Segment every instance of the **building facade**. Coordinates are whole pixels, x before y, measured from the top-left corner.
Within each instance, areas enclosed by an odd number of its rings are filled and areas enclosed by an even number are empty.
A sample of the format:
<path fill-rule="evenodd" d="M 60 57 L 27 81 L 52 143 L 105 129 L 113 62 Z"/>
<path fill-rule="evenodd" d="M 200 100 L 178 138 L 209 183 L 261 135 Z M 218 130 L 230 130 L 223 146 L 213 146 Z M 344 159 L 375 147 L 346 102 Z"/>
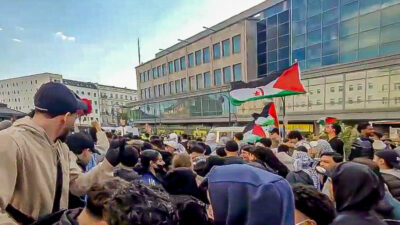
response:
<path fill-rule="evenodd" d="M 101 119 L 104 125 L 111 126 L 116 126 L 122 123 L 129 122 L 124 114 L 126 110 L 124 110 L 125 106 L 129 103 L 134 102 L 138 100 L 137 91 L 130 89 L 111 86 L 102 85 L 98 84 L 97 86 L 99 95 L 99 102 L 101 107 L 99 111 L 100 113 Z"/>
<path fill-rule="evenodd" d="M 62 75 L 49 73 L 42 73 L 33 75 L 8 79 L 0 80 L 0 103 L 7 104 L 10 109 L 17 110 L 26 113 L 28 113 L 34 110 L 34 96 L 42 84 L 50 82 L 58 82 L 64 84 L 75 93 L 82 98 L 85 98 L 91 101 L 92 105 L 92 113 L 88 115 L 78 118 L 77 123 L 82 126 L 89 126 L 92 121 L 98 121 L 104 126 L 117 126 L 121 124 L 118 118 L 119 114 L 111 114 L 106 118 L 102 112 L 112 111 L 109 108 L 110 103 L 118 105 L 118 110 L 123 110 L 120 108 L 130 102 L 137 100 L 136 90 L 103 85 L 95 83 L 63 79 Z M 109 102 L 101 98 L 100 94 L 111 96 L 118 96 L 118 99 L 114 99 Z"/>
<path fill-rule="evenodd" d="M 305 95 L 285 97 L 286 118 L 290 121 L 311 123 L 322 116 L 337 116 L 340 120 L 400 119 L 400 114 L 395 112 L 400 108 L 399 90 L 400 40 L 400 6 L 400 0 L 268 0 L 158 53 L 154 59 L 137 67 L 136 71 L 140 101 L 132 105 L 131 116 L 139 124 L 151 123 L 160 128 L 184 126 L 198 128 L 215 125 L 226 125 L 229 120 L 240 123 L 251 120 L 250 115 L 261 110 L 264 104 L 270 100 L 263 100 L 245 103 L 237 108 L 229 104 L 226 97 L 230 81 L 242 80 L 247 81 L 266 76 L 276 71 L 281 71 L 297 61 L 301 68 L 303 81 L 308 91 Z M 278 109 L 283 115 L 283 102 L 279 99 L 274 99 L 279 105 Z M 237 73 L 240 64 L 241 74 Z"/>

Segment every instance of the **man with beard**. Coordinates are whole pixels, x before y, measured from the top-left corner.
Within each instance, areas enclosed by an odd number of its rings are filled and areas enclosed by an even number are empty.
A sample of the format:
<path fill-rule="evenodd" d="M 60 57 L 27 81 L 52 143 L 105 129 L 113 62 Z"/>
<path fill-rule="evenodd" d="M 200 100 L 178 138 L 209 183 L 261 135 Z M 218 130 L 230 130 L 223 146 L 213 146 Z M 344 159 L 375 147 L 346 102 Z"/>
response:
<path fill-rule="evenodd" d="M 331 178 L 333 170 L 341 163 L 343 162 L 343 157 L 339 153 L 333 152 L 327 152 L 322 154 L 320 159 L 319 166 L 325 169 L 326 171 L 325 176 L 326 180 L 323 187 L 322 192 L 323 193 L 330 197 L 331 200 L 335 200 L 333 199 L 332 186 L 332 180 Z"/>
<path fill-rule="evenodd" d="M 72 194 L 79 196 L 84 195 L 96 183 L 112 175 L 113 167 L 119 163 L 119 149 L 108 150 L 104 161 L 87 173 L 83 174 L 76 162 L 77 158 L 68 148 L 64 141 L 80 113 L 84 112 L 87 108 L 83 101 L 63 84 L 50 82 L 41 86 L 34 97 L 35 112 L 33 117 L 25 117 L 15 122 L 12 127 L 0 133 L 0 178 L 2 185 L 0 192 L 0 211 L 5 213 L 0 215 L 0 223 L 8 221 L 8 224 L 31 224 L 39 218 L 68 207 L 68 194 L 70 190 Z"/>

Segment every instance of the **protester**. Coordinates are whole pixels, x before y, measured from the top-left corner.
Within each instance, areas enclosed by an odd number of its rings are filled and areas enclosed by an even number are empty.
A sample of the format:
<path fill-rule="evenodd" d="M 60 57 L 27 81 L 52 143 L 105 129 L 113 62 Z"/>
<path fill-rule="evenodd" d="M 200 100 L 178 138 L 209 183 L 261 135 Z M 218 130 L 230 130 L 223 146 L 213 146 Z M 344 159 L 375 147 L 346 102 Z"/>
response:
<path fill-rule="evenodd" d="M 256 146 L 260 146 L 265 148 L 269 148 L 270 149 L 272 145 L 272 143 L 271 139 L 267 138 L 264 138 L 260 139 L 258 142 L 257 140 Z"/>
<path fill-rule="evenodd" d="M 108 224 L 111 225 L 133 224 L 150 225 L 156 224 L 169 225 L 173 225 L 178 224 L 178 220 L 176 208 L 172 202 L 167 192 L 159 188 L 146 185 L 139 182 L 133 182 L 135 183 L 130 183 L 128 187 L 120 187 L 113 196 L 109 204 L 109 219 Z"/>
<path fill-rule="evenodd" d="M 215 225 L 258 224 L 278 225 L 287 224 L 294 224 L 294 205 L 293 194 L 287 181 L 281 177 L 245 164 L 235 164 L 231 165 L 215 167 L 208 176 L 208 189 L 214 217 L 214 221 Z"/>
<path fill-rule="evenodd" d="M 337 166 L 333 174 L 332 178 L 334 198 L 336 203 L 336 207 L 338 215 L 333 222 L 332 225 L 352 225 L 356 224 L 369 225 L 382 225 L 387 224 L 380 220 L 377 216 L 371 213 L 371 209 L 384 197 L 384 190 L 383 185 L 380 185 L 378 176 L 371 170 L 367 166 L 351 162 L 346 162 Z"/>
<path fill-rule="evenodd" d="M 292 186 L 295 202 L 295 225 L 304 225 L 308 224 L 319 225 L 327 225 L 331 224 L 335 217 L 335 209 L 334 205 L 327 196 L 323 194 L 316 189 L 311 186 L 307 186 L 302 184 L 296 184 Z"/>
<path fill-rule="evenodd" d="M 316 171 L 312 166 L 313 165 L 313 161 L 308 155 L 306 152 L 298 151 L 294 156 L 295 161 L 294 164 L 294 171 L 289 172 L 289 173 L 286 178 L 291 184 L 301 183 L 302 184 L 315 186 L 314 187 L 319 190 L 320 188 L 320 184 L 319 177 Z"/>
<path fill-rule="evenodd" d="M 191 147 L 189 151 L 190 151 L 190 156 L 193 166 L 193 170 L 197 173 L 198 173 L 204 169 L 206 165 L 206 158 L 204 154 L 205 153 L 205 149 L 200 144 L 196 144 Z"/>
<path fill-rule="evenodd" d="M 216 155 L 215 151 L 216 151 L 218 145 L 216 141 L 216 134 L 214 133 L 209 133 L 208 135 L 207 133 L 206 140 L 205 144 L 209 146 L 211 148 L 211 152 L 213 152 L 210 154 Z"/>
<path fill-rule="evenodd" d="M 309 155 L 312 155 L 314 159 L 315 158 L 320 158 L 322 153 L 333 152 L 333 150 L 330 145 L 326 140 L 320 139 L 319 140 L 315 142 L 315 146 L 314 147 L 311 143 L 309 144 L 313 147 L 309 150 Z"/>
<path fill-rule="evenodd" d="M 205 153 L 204 154 L 208 156 L 209 155 L 211 154 L 211 148 L 203 142 L 202 141 L 198 141 L 195 143 L 201 146 L 205 149 Z"/>
<path fill-rule="evenodd" d="M 106 133 L 103 131 L 102 130 L 100 124 L 96 121 L 91 122 L 92 126 L 89 130 L 90 135 L 91 135 L 93 140 L 95 144 L 95 147 L 101 155 L 105 155 L 110 146 L 109 143 Z"/>
<path fill-rule="evenodd" d="M 177 142 L 173 141 L 166 141 L 164 142 L 165 146 L 165 149 L 166 151 L 171 153 L 171 154 L 175 153 L 179 153 L 178 152 L 179 147 Z"/>
<path fill-rule="evenodd" d="M 343 156 L 344 154 L 344 144 L 343 142 L 338 136 L 341 131 L 341 126 L 337 124 L 327 124 L 325 127 L 325 132 L 328 136 L 328 141 L 333 150 Z"/>
<path fill-rule="evenodd" d="M 254 147 L 249 145 L 246 146 L 245 145 L 241 151 L 240 157 L 246 162 L 249 162 L 249 155 L 254 149 Z"/>
<path fill-rule="evenodd" d="M 88 107 L 76 95 L 63 84 L 50 82 L 41 86 L 34 97 L 35 112 L 33 118 L 26 117 L 16 121 L 13 126 L 4 131 L 0 132 L 0 178 L 3 182 L 0 193 L 0 211 L 7 211 L 8 216 L 20 223 L 32 223 L 40 217 L 67 208 L 69 191 L 77 196 L 85 195 L 95 183 L 111 176 L 114 167 L 120 162 L 119 149 L 112 149 L 107 152 L 104 161 L 84 175 L 81 169 L 76 163 L 77 158 L 63 142 L 74 125 L 79 112 L 85 111 Z"/>
<path fill-rule="evenodd" d="M 162 184 L 163 176 L 164 175 L 162 171 L 164 171 L 162 169 L 165 163 L 164 162 L 161 155 L 158 151 L 154 150 L 146 150 L 140 153 L 140 165 L 137 169 L 136 167 L 135 170 L 140 176 L 141 174 L 141 178 L 140 180 L 150 185 L 154 186 L 158 186 Z"/>
<path fill-rule="evenodd" d="M 282 162 L 288 169 L 288 170 L 292 171 L 294 170 L 294 166 L 293 165 L 295 160 L 290 156 L 288 155 L 289 151 L 289 147 L 286 145 L 282 144 L 277 148 L 277 152 L 276 156 L 280 162 Z"/>
<path fill-rule="evenodd" d="M 234 136 L 234 141 L 238 144 L 239 148 L 239 152 L 241 152 L 241 149 L 248 143 L 243 142 L 243 139 L 244 137 L 242 132 L 238 132 L 240 133 L 235 133 Z"/>
<path fill-rule="evenodd" d="M 182 134 L 182 139 L 180 143 L 181 143 L 183 147 L 187 150 L 188 148 L 187 143 L 188 145 L 189 138 L 187 134 Z"/>
<path fill-rule="evenodd" d="M 174 169 L 167 173 L 163 180 L 163 185 L 166 190 L 171 194 L 176 195 L 190 195 L 197 198 L 205 203 L 208 203 L 207 197 L 206 193 L 201 191 L 198 186 L 203 180 L 192 171 L 192 165 L 190 160 L 190 156 L 186 154 L 178 154 L 180 155 L 175 155 L 173 161 Z"/>
<path fill-rule="evenodd" d="M 125 149 L 121 152 L 121 161 L 120 163 L 114 171 L 114 175 L 115 177 L 119 177 L 129 182 L 132 182 L 141 178 L 134 170 L 134 169 L 138 162 L 139 156 L 138 150 L 135 147 L 126 145 L 128 146 L 122 146 L 120 147 Z"/>
<path fill-rule="evenodd" d="M 266 170 L 270 171 L 285 178 L 289 172 L 288 168 L 281 162 L 279 160 L 269 148 L 265 148 L 260 146 L 257 146 L 254 151 L 250 153 L 250 161 L 253 161 L 254 157 L 264 163 L 266 167 Z"/>
<path fill-rule="evenodd" d="M 373 135 L 374 130 L 372 126 L 368 123 L 359 123 L 357 127 L 358 132 L 360 133 L 360 137 L 356 139 L 354 143 L 352 144 L 351 151 L 349 157 L 350 161 L 358 157 L 365 157 L 373 160 L 374 152 L 372 145 L 373 141 L 370 138 L 371 135 Z"/>
<path fill-rule="evenodd" d="M 338 153 L 334 152 L 326 152 L 322 154 L 319 162 L 319 166 L 325 169 L 324 178 L 325 182 L 324 184 L 321 192 L 325 194 L 330 197 L 331 200 L 335 200 L 333 199 L 332 186 L 332 181 L 331 177 L 334 170 L 342 161 L 343 163 L 343 156 Z"/>
<path fill-rule="evenodd" d="M 276 149 L 277 149 L 280 144 L 281 140 L 281 136 L 279 134 L 279 129 L 277 128 L 273 128 L 270 133 L 269 139 L 270 138 L 272 142 L 272 144 L 271 148 Z"/>
<path fill-rule="evenodd" d="M 168 142 L 175 142 L 176 147 L 175 149 L 177 153 L 185 153 L 186 151 L 185 147 L 180 143 L 179 142 L 179 138 L 177 134 L 175 133 L 171 133 L 168 138 Z"/>
<path fill-rule="evenodd" d="M 225 149 L 226 157 L 224 158 L 225 162 L 225 165 L 234 164 L 243 164 L 246 162 L 238 155 L 239 149 L 238 144 L 234 141 L 232 140 L 227 142 L 224 151 Z"/>
<path fill-rule="evenodd" d="M 399 171 L 400 165 L 400 158 L 398 154 L 394 151 L 392 150 L 383 150 L 375 153 L 374 162 L 378 165 L 379 169 L 384 181 L 393 197 L 400 201 L 400 169 Z"/>
<path fill-rule="evenodd" d="M 222 157 L 226 157 L 227 155 L 225 149 L 225 147 L 218 147 L 215 152 L 217 156 Z"/>
<path fill-rule="evenodd" d="M 217 156 L 209 156 L 206 161 L 206 165 L 204 169 L 201 173 L 198 173 L 200 176 L 205 177 L 214 167 L 221 166 L 225 164 L 224 158 Z"/>
<path fill-rule="evenodd" d="M 295 148 L 300 147 L 298 146 L 303 146 L 308 150 L 312 149 L 311 148 L 310 144 L 308 143 L 306 139 L 304 139 L 302 135 L 299 131 L 293 130 L 295 131 L 290 131 L 287 137 L 289 141 L 293 146 Z"/>

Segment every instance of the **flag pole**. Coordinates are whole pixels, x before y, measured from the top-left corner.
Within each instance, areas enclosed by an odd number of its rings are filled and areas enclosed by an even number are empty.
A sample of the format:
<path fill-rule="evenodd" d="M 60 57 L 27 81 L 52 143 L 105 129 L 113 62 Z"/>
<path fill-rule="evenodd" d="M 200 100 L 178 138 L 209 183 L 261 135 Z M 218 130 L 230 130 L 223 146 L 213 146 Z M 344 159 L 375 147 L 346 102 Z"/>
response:
<path fill-rule="evenodd" d="M 281 134 L 282 138 L 285 138 L 286 134 L 285 125 L 286 122 L 285 117 L 286 111 L 285 96 L 283 96 L 282 98 L 281 96 L 282 104 L 282 117 L 283 125 Z"/>

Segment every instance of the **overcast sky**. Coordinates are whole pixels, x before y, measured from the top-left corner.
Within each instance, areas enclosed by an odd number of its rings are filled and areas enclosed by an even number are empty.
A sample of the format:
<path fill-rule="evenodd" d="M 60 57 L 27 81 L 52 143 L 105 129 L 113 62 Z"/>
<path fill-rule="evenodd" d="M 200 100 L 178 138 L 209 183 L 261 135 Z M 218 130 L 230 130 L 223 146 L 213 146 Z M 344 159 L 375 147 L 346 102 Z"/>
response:
<path fill-rule="evenodd" d="M 176 43 L 178 38 L 185 39 L 203 30 L 202 26 L 212 26 L 263 1 L 259 0 L 114 0 L 21 0 L 2 0 L 0 10 L 0 79 L 22 76 L 45 72 L 62 74 L 64 78 L 95 82 L 122 87 L 136 88 L 135 69 L 138 64 L 137 37 L 141 39 L 141 55 L 144 62 L 152 59 L 159 48 L 167 48 Z"/>

